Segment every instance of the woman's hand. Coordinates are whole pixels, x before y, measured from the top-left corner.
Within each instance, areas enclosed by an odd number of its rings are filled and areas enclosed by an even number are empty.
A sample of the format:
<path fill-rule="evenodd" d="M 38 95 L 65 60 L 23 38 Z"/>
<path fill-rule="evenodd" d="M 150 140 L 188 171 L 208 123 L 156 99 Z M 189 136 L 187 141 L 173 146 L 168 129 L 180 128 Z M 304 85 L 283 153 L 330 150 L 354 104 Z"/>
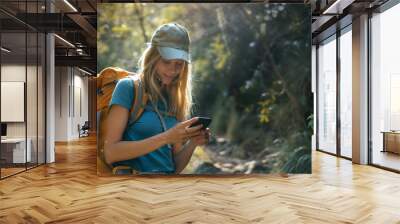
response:
<path fill-rule="evenodd" d="M 202 130 L 200 131 L 200 135 L 192 137 L 190 140 L 192 144 L 196 145 L 194 146 L 199 146 L 203 145 L 208 144 L 210 136 L 210 129 L 208 128 L 204 130 Z"/>
<path fill-rule="evenodd" d="M 193 137 L 201 135 L 202 129 L 201 131 L 202 125 L 198 125 L 193 127 L 188 127 L 191 125 L 195 123 L 198 119 L 199 118 L 195 117 L 194 118 L 181 122 L 176 125 L 172 128 L 166 131 L 165 134 L 166 140 L 168 144 L 184 143 L 185 142 Z"/>

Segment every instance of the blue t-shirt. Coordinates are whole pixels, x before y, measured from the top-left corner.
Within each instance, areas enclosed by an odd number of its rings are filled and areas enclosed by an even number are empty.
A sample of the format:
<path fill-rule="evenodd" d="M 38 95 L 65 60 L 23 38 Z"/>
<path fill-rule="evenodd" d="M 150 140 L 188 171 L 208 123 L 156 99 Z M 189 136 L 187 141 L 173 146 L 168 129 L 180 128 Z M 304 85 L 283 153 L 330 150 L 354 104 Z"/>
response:
<path fill-rule="evenodd" d="M 114 162 L 112 166 L 127 165 L 140 172 L 159 173 L 171 173 L 175 172 L 175 165 L 173 157 L 173 153 L 167 145 L 165 145 L 145 155 L 136 158 L 123 161 Z M 161 133 L 163 132 L 162 124 L 156 112 L 154 111 L 149 100 L 141 116 L 132 124 L 125 129 L 122 137 L 122 141 L 136 141 L 145 139 Z M 117 84 L 114 90 L 109 106 L 114 105 L 119 105 L 129 110 L 131 109 L 134 98 L 134 85 L 132 79 L 128 78 L 122 78 Z M 158 103 L 158 109 L 164 119 L 167 129 L 172 128 L 178 122 L 176 118 L 165 114 L 166 109 L 163 103 Z"/>

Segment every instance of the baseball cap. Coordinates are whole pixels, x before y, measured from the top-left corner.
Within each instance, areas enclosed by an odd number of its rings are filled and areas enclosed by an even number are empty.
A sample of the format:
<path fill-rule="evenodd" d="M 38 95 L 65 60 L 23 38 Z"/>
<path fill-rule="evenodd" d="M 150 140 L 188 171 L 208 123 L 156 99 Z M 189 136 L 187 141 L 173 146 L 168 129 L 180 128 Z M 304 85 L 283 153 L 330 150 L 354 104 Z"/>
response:
<path fill-rule="evenodd" d="M 184 60 L 190 63 L 190 56 L 189 49 L 190 41 L 188 32 L 186 28 L 176 23 L 168 23 L 162 25 L 155 30 L 152 36 L 151 41 L 148 45 L 153 46 L 157 48 L 162 58 L 167 60 L 178 59 Z"/>

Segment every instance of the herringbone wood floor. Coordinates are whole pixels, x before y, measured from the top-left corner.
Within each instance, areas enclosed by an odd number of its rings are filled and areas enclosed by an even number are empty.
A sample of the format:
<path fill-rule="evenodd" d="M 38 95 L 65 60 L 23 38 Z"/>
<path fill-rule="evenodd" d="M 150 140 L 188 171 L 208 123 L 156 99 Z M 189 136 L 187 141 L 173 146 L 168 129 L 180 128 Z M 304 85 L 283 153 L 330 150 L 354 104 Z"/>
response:
<path fill-rule="evenodd" d="M 368 166 L 351 165 L 351 162 L 318 152 L 313 152 L 313 175 L 294 175 L 284 176 L 276 175 L 260 177 L 176 177 L 100 177 L 96 176 L 95 138 L 86 138 L 80 141 L 56 145 L 56 163 L 40 167 L 0 181 L 0 223 L 178 223 L 374 223 L 400 223 L 400 175 Z"/>

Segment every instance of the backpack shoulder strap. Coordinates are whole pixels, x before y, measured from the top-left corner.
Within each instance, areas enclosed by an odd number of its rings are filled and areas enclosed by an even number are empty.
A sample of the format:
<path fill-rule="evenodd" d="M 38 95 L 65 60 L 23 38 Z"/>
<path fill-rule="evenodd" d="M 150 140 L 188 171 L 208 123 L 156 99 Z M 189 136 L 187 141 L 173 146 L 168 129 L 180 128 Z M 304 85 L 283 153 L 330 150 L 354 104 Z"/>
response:
<path fill-rule="evenodd" d="M 139 76 L 135 75 L 135 76 L 130 75 L 129 77 L 130 77 L 133 83 L 134 89 L 134 99 L 133 104 L 130 111 L 130 116 L 128 122 L 128 126 L 134 123 L 140 116 L 143 113 L 144 109 L 145 104 L 146 106 L 147 100 L 147 95 L 144 93 L 143 88 L 142 82 Z"/>

